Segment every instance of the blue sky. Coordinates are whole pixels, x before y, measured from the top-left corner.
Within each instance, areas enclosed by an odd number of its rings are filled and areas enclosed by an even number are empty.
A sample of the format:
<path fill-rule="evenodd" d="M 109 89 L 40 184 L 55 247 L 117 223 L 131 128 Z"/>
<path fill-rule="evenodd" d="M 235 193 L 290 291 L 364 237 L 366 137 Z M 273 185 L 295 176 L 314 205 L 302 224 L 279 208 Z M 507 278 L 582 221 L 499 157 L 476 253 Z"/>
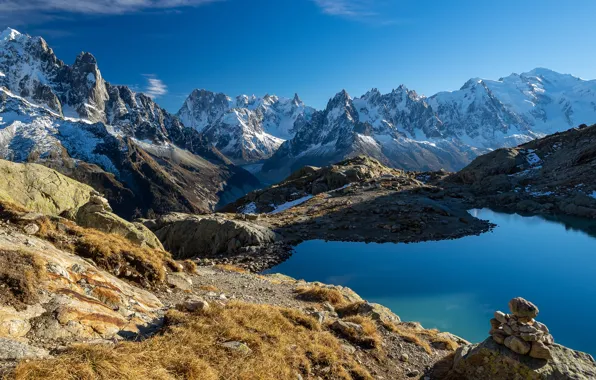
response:
<path fill-rule="evenodd" d="M 89 51 L 97 57 L 103 76 L 112 83 L 125 84 L 153 94 L 158 102 L 168 110 L 175 112 L 193 88 L 205 88 L 234 96 L 242 93 L 262 95 L 267 93 L 290 97 L 297 92 L 306 103 L 319 108 L 324 107 L 330 97 L 344 88 L 353 96 L 358 96 L 375 87 L 386 93 L 401 84 L 429 96 L 439 91 L 459 89 L 470 77 L 498 78 L 514 72 L 528 71 L 535 67 L 545 67 L 589 79 L 596 78 L 595 52 L 596 32 L 593 27 L 593 17 L 596 13 L 596 1 L 515 0 L 486 1 L 476 0 L 431 1 L 397 0 L 0 0 L 0 27 L 10 26 L 23 32 L 44 36 L 62 60 L 70 64 L 80 51 Z"/>

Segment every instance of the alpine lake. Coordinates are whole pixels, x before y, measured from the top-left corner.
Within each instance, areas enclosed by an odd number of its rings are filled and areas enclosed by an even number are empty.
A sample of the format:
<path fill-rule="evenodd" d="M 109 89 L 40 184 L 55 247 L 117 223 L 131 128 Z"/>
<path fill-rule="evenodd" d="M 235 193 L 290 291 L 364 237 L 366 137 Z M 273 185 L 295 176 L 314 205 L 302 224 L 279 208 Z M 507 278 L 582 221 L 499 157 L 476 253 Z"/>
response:
<path fill-rule="evenodd" d="M 346 286 L 352 289 L 368 301 L 382 304 L 390 308 L 404 321 L 418 321 L 426 328 L 435 328 L 455 334 L 474 343 L 480 342 L 487 338 L 490 327 L 489 321 L 497 309 L 508 313 L 508 300 L 520 296 L 534 302 L 541 309 L 537 319 L 548 326 L 556 342 L 592 354 L 596 354 L 596 330 L 592 324 L 592 316 L 596 315 L 596 222 L 571 218 L 549 218 L 500 213 L 487 209 L 469 210 L 472 215 L 496 224 L 493 232 L 451 240 L 403 244 L 384 244 L 343 242 L 308 241 L 296 246 L 294 256 L 266 273 L 282 273 L 294 278 Z"/>

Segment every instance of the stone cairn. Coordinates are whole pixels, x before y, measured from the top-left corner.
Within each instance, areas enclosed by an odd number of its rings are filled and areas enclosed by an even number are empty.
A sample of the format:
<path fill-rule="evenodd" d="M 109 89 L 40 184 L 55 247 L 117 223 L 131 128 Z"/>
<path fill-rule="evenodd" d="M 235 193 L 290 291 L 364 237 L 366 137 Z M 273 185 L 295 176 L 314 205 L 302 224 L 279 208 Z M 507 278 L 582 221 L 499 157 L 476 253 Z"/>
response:
<path fill-rule="evenodd" d="M 514 352 L 523 355 L 527 355 L 533 358 L 551 360 L 552 356 L 549 346 L 554 345 L 554 340 L 546 325 L 535 320 L 540 310 L 532 303 L 519 297 L 512 299 L 509 303 L 511 314 L 506 314 L 500 311 L 496 311 L 493 319 L 490 320 L 491 326 L 490 334 L 495 342 L 505 346 Z"/>

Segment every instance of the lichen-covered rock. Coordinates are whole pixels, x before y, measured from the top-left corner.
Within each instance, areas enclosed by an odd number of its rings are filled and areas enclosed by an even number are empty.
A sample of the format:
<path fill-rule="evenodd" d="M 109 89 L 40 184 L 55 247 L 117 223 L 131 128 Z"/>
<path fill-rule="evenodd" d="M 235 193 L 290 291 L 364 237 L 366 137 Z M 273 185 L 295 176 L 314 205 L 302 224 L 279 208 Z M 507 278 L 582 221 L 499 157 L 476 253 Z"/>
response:
<path fill-rule="evenodd" d="M 596 363 L 590 355 L 558 345 L 551 346 L 552 360 L 537 359 L 526 355 L 520 355 L 513 352 L 505 346 L 496 343 L 491 337 L 479 344 L 462 346 L 456 351 L 450 378 L 465 380 L 493 380 L 516 379 L 541 380 L 590 380 L 596 378 Z"/>
<path fill-rule="evenodd" d="M 262 246 L 275 241 L 276 237 L 275 233 L 267 228 L 247 221 L 233 220 L 217 215 L 204 216 L 181 214 L 171 214 L 158 219 L 153 226 L 155 234 L 171 254 L 178 259 L 182 259 L 194 257 L 206 257 L 224 254 L 234 254 L 239 252 L 240 248 L 252 246 Z"/>
<path fill-rule="evenodd" d="M 515 352 L 522 355 L 528 354 L 531 348 L 531 345 L 522 339 L 518 337 L 514 336 L 508 336 L 504 341 L 504 345 L 510 349 L 514 352 Z"/>
<path fill-rule="evenodd" d="M 0 159 L 0 201 L 7 201 L 24 207 L 30 210 L 48 215 L 58 215 L 68 210 L 77 209 L 88 202 L 91 197 L 95 192 L 92 188 L 69 178 L 53 170 L 38 164 L 18 164 Z"/>
<path fill-rule="evenodd" d="M 80 207 L 73 218 L 77 224 L 83 227 L 92 228 L 108 233 L 113 233 L 124 237 L 142 246 L 164 250 L 163 246 L 155 234 L 141 223 L 132 223 L 125 220 L 114 214 L 106 199 L 98 196 L 92 196 L 89 202 Z"/>
<path fill-rule="evenodd" d="M 4 338 L 0 338 L 0 360 L 11 360 L 34 359 L 43 358 L 49 356 L 49 352 L 44 349 L 33 347 L 23 342 L 21 342 Z"/>
<path fill-rule="evenodd" d="M 533 340 L 531 349 L 529 353 L 529 356 L 539 359 L 551 360 L 552 358 L 552 354 L 550 348 L 546 346 L 543 342 L 538 341 L 534 341 Z"/>

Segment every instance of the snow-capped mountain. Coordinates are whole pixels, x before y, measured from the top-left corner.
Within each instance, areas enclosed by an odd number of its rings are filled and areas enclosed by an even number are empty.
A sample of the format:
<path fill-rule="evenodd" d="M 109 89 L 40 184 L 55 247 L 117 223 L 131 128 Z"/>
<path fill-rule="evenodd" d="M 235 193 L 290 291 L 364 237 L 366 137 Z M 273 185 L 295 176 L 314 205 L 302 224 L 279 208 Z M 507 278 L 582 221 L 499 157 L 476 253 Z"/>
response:
<path fill-rule="evenodd" d="M 349 156 L 364 153 L 377 158 L 388 165 L 414 170 L 442 169 L 459 170 L 477 155 L 496 148 L 515 146 L 542 136 L 596 120 L 596 81 L 589 81 L 545 69 L 536 69 L 527 73 L 515 74 L 496 80 L 470 79 L 459 91 L 439 93 L 429 98 L 421 96 L 402 85 L 391 93 L 382 95 L 376 88 L 359 98 L 351 99 L 344 90 L 332 99 L 325 110 L 315 113 L 310 121 L 298 121 L 295 126 L 296 136 L 283 144 L 273 157 L 264 163 L 262 175 L 276 180 L 303 165 L 327 165 Z"/>
<path fill-rule="evenodd" d="M 285 142 L 275 154 L 264 163 L 261 174 L 267 179 L 277 180 L 305 165 L 325 166 L 349 157 L 364 154 L 375 158 L 386 164 L 397 167 L 427 170 L 438 168 L 452 169 L 457 166 L 462 166 L 476 156 L 479 151 L 466 145 L 455 139 L 439 139 L 435 142 L 419 141 L 407 137 L 406 128 L 416 129 L 419 124 L 432 133 L 436 120 L 427 105 L 421 103 L 415 94 L 402 87 L 390 94 L 383 96 L 374 90 L 359 99 L 352 99 L 345 90 L 337 94 L 328 104 L 325 110 L 316 112 L 309 121 L 302 120 L 296 123 L 297 132 L 295 137 Z"/>
<path fill-rule="evenodd" d="M 194 90 L 186 100 L 177 115 L 184 124 L 202 132 L 206 140 L 235 162 L 241 164 L 257 162 L 270 157 L 286 139 L 292 138 L 295 133 L 293 126 L 298 118 L 310 119 L 315 110 L 305 105 L 296 94 L 293 99 L 281 98 L 269 95 L 261 97 L 243 95 L 233 98 L 221 93 L 215 93 L 204 90 Z"/>
<path fill-rule="evenodd" d="M 143 211 L 167 212 L 174 210 L 193 212 L 204 212 L 214 209 L 219 202 L 224 203 L 258 185 L 258 180 L 244 170 L 233 166 L 222 154 L 205 142 L 203 136 L 194 129 L 185 127 L 178 118 L 159 107 L 152 99 L 125 86 L 114 86 L 105 81 L 101 75 L 95 58 L 90 53 L 81 53 L 71 67 L 60 61 L 42 38 L 34 38 L 8 28 L 0 36 L 0 158 L 22 161 L 33 161 L 48 165 L 106 192 L 109 199 L 129 218 L 136 207 Z"/>

